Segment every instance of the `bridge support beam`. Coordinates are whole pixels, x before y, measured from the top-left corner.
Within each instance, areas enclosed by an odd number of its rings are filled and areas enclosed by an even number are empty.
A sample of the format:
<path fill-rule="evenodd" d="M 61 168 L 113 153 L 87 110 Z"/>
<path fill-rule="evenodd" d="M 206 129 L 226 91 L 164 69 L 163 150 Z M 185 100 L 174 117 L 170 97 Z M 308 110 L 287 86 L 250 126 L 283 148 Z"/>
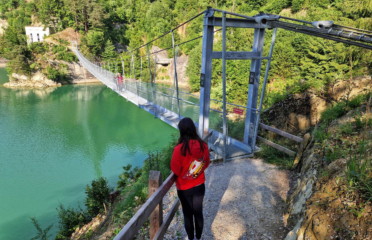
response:
<path fill-rule="evenodd" d="M 244 142 L 251 147 L 253 152 L 255 148 L 255 131 L 257 122 L 256 121 L 259 113 L 257 107 L 257 103 L 259 88 L 260 76 L 262 60 L 262 54 L 264 42 L 265 28 L 256 28 L 254 32 L 254 39 L 252 52 L 257 54 L 258 58 L 252 59 L 251 63 L 249 81 L 248 95 L 247 104 L 247 109 L 246 114 L 244 136 Z"/>
<path fill-rule="evenodd" d="M 214 26 L 208 25 L 209 18 L 213 16 L 214 10 L 208 9 L 205 14 L 204 18 L 203 33 L 203 42 L 201 70 L 200 83 L 200 105 L 199 124 L 198 129 L 199 127 L 199 133 L 202 138 L 208 134 L 209 126 L 210 99 L 211 87 L 212 65 L 213 40 L 214 34 Z"/>
<path fill-rule="evenodd" d="M 202 137 L 206 135 L 209 131 L 209 123 L 212 67 L 212 59 L 222 59 L 222 85 L 223 97 L 222 101 L 223 107 L 223 138 L 218 138 L 215 142 L 219 144 L 223 143 L 223 150 L 222 156 L 224 160 L 230 155 L 227 141 L 228 129 L 227 121 L 226 74 L 226 60 L 250 60 L 251 62 L 247 98 L 244 135 L 242 144 L 246 153 L 253 153 L 255 149 L 257 128 L 261 106 L 258 107 L 260 76 L 262 61 L 267 59 L 269 62 L 271 57 L 263 57 L 263 51 L 265 31 L 269 26 L 263 21 L 261 14 L 255 17 L 227 18 L 226 16 L 227 12 L 221 10 L 209 9 L 205 12 L 204 21 L 204 25 L 200 85 L 200 103 L 199 126 L 199 132 Z M 244 51 L 236 52 L 227 51 L 226 46 L 226 28 L 249 28 L 254 29 L 254 38 L 252 50 L 251 52 Z M 215 31 L 215 27 L 222 27 L 222 51 L 213 52 L 213 37 Z M 213 15 L 218 12 L 222 13 L 222 17 L 217 17 Z"/>

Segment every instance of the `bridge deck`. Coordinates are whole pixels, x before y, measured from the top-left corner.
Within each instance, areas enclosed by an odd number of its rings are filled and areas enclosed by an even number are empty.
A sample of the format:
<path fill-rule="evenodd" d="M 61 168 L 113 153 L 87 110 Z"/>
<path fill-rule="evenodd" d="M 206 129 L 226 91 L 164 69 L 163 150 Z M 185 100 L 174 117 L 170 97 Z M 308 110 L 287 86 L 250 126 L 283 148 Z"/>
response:
<path fill-rule="evenodd" d="M 125 83 L 122 87 L 118 85 L 115 79 L 115 74 L 100 67 L 94 64 L 87 59 L 74 47 L 72 50 L 78 58 L 81 63 L 87 70 L 104 84 L 111 89 L 120 95 L 124 98 L 148 112 L 152 114 L 156 117 L 173 127 L 177 128 L 178 121 L 184 117 L 180 116 L 176 113 L 154 103 L 132 92 L 125 88 Z M 232 138 L 228 137 L 227 144 L 227 157 L 232 158 L 245 155 L 252 153 L 251 149 L 243 143 Z M 218 156 L 222 156 L 223 150 L 223 137 L 221 133 L 213 129 L 213 133 L 209 140 L 210 146 L 216 158 L 218 158 Z"/>

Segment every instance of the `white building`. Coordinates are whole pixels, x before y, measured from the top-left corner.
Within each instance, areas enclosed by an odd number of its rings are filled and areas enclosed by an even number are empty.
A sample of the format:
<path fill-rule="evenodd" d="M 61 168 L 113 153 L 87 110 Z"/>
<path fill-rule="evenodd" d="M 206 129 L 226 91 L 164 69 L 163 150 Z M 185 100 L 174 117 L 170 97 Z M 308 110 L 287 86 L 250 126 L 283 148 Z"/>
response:
<path fill-rule="evenodd" d="M 27 39 L 27 43 L 29 44 L 35 42 L 42 42 L 44 39 L 44 37 L 50 35 L 50 32 L 48 26 L 47 28 L 41 27 L 37 27 L 27 26 L 25 28 Z"/>

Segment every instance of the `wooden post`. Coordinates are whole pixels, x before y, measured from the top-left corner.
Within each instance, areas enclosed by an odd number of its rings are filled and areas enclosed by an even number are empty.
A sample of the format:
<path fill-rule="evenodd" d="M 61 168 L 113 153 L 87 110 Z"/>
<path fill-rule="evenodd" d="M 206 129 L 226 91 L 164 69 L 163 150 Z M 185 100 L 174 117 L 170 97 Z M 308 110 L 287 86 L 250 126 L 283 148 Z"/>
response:
<path fill-rule="evenodd" d="M 296 154 L 295 152 L 287 148 L 275 143 L 271 141 L 266 139 L 259 136 L 257 136 L 257 139 L 261 141 L 267 145 L 268 145 L 280 151 L 285 153 L 290 156 L 295 156 Z"/>
<path fill-rule="evenodd" d="M 295 169 L 300 161 L 301 158 L 305 149 L 308 144 L 310 140 L 311 135 L 308 133 L 306 133 L 303 138 L 303 141 L 301 143 L 299 147 L 295 158 L 294 161 L 292 168 L 293 169 Z"/>
<path fill-rule="evenodd" d="M 163 216 L 162 201 L 160 201 L 159 204 L 154 210 L 150 216 L 150 239 L 154 239 L 155 236 L 163 221 Z M 160 171 L 150 171 L 149 176 L 149 186 L 148 184 L 149 192 L 149 197 L 157 190 L 162 183 L 162 180 Z"/>

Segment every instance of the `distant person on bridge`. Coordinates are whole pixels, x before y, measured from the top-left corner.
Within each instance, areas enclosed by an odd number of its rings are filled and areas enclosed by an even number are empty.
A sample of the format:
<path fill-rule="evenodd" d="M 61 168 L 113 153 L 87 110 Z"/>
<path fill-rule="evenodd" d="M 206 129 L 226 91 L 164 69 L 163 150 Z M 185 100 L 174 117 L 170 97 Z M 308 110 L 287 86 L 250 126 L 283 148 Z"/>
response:
<path fill-rule="evenodd" d="M 123 85 L 123 77 L 119 72 L 117 75 L 117 87 L 119 91 L 122 91 Z"/>
<path fill-rule="evenodd" d="M 176 184 L 178 196 L 181 202 L 184 218 L 185 227 L 189 240 L 200 239 L 202 234 L 204 221 L 203 218 L 203 200 L 205 193 L 205 176 L 204 171 L 210 164 L 208 145 L 198 136 L 194 122 L 189 118 L 183 118 L 178 125 L 180 136 L 177 144 L 174 149 L 170 165 L 171 165 L 171 169 L 176 176 Z"/>

